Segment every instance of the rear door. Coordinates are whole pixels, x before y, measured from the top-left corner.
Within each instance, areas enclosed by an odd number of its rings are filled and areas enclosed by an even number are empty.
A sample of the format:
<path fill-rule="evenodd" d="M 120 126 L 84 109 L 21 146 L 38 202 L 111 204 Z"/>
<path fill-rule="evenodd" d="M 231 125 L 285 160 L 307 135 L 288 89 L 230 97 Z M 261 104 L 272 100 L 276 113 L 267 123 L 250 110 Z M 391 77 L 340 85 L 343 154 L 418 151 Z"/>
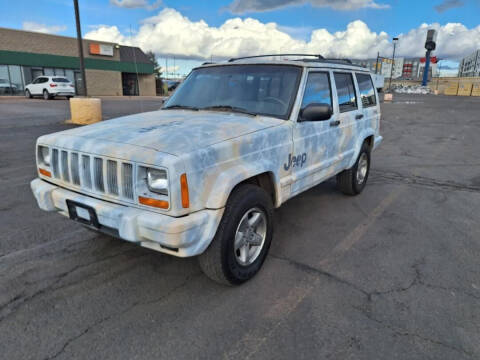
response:
<path fill-rule="evenodd" d="M 364 116 L 359 105 L 354 76 L 351 71 L 334 71 L 334 79 L 335 89 L 338 101 L 338 127 L 334 135 L 336 140 L 334 152 L 336 161 L 335 170 L 335 174 L 349 167 L 353 159 L 357 137 L 357 122 L 363 120 Z"/>
<path fill-rule="evenodd" d="M 378 133 L 379 119 L 380 115 L 377 104 L 378 104 L 378 100 L 377 93 L 374 86 L 370 73 L 356 73 L 355 76 L 357 81 L 360 99 L 361 101 L 363 118 L 357 122 L 358 131 L 370 128 L 374 130 L 377 135 Z"/>

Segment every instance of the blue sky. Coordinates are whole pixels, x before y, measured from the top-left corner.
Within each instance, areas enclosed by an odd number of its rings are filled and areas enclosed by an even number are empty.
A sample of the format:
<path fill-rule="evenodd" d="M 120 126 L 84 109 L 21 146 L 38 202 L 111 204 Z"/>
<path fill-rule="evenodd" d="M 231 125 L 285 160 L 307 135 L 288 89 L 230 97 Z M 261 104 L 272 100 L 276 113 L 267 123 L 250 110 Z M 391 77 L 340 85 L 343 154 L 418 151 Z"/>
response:
<path fill-rule="evenodd" d="M 360 48 L 356 51 L 367 57 L 376 52 L 374 48 L 378 46 L 378 51 L 389 52 L 390 48 L 386 40 L 399 34 L 407 34 L 416 29 L 400 46 L 400 51 L 412 56 L 420 54 L 421 45 L 412 50 L 408 43 L 415 39 L 420 43 L 423 32 L 418 30 L 423 23 L 432 24 L 437 23 L 444 40 L 440 50 L 444 58 L 455 60 L 473 50 L 476 46 L 480 47 L 480 0 L 435 0 L 431 1 L 383 0 L 338 0 L 338 6 L 322 6 L 336 2 L 324 0 L 214 0 L 205 1 L 163 0 L 160 4 L 154 0 L 79 0 L 83 33 L 87 34 L 100 27 L 104 30 L 91 35 L 106 40 L 118 40 L 106 31 L 115 27 L 126 42 L 136 43 L 144 49 L 152 42 L 151 50 L 162 56 L 164 48 L 169 57 L 175 55 L 183 73 L 192 64 L 198 63 L 201 59 L 183 61 L 178 58 L 195 58 L 197 54 L 187 53 L 188 48 L 172 48 L 158 39 L 163 32 L 151 29 L 151 36 L 141 40 L 134 37 L 141 28 L 144 20 L 157 15 L 166 9 L 173 9 L 178 16 L 188 18 L 187 26 L 203 21 L 209 26 L 204 39 L 209 38 L 210 30 L 215 31 L 231 18 L 239 18 L 243 20 L 250 18 L 257 20 L 261 25 L 274 22 L 279 32 L 289 34 L 293 39 L 309 43 L 313 30 L 324 29 L 330 34 L 345 31 L 349 25 L 359 20 L 366 25 L 365 36 L 377 35 L 368 48 Z M 21 1 L 1 1 L 0 6 L 1 17 L 0 26 L 4 27 L 56 33 L 60 35 L 75 36 L 74 12 L 72 0 L 23 0 Z M 464 51 L 455 47 L 456 38 L 463 34 L 462 41 L 466 42 Z M 453 31 L 446 26 L 450 23 L 461 24 L 462 28 L 456 27 L 450 37 L 445 36 Z M 198 58 L 207 58 L 216 54 L 199 53 Z M 310 49 L 324 49 L 312 41 Z M 259 45 L 250 51 L 262 51 L 260 39 Z M 279 48 L 285 45 L 278 33 Z M 339 55 L 352 56 L 355 54 L 345 51 Z M 216 38 L 214 49 L 218 49 L 220 40 Z M 245 54 L 237 49 L 231 54 Z M 165 22 L 166 12 L 164 17 L 154 21 Z M 188 32 L 177 34 L 181 37 L 188 36 Z M 380 36 L 381 31 L 389 34 L 384 38 Z M 224 36 L 222 32 L 217 31 L 216 37 Z M 185 47 L 189 46 L 189 39 L 185 39 Z M 250 25 L 241 23 L 241 29 Z M 477 44 L 468 42 L 470 37 Z M 360 34 L 361 30 L 355 30 L 355 34 Z M 278 8 L 284 2 L 286 6 Z M 230 54 L 222 50 L 221 54 Z M 331 46 L 338 46 L 334 41 Z M 225 42 L 229 41 L 227 33 Z M 447 39 L 452 45 L 446 44 Z M 242 8 L 247 11 L 237 11 Z"/>

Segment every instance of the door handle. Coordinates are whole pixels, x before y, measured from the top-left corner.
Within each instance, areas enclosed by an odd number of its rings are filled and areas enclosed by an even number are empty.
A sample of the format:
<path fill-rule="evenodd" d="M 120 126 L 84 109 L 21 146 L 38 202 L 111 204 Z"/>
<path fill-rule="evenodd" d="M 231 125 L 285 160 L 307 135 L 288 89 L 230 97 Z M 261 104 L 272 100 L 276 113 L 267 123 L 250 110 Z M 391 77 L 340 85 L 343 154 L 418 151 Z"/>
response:
<path fill-rule="evenodd" d="M 338 120 L 330 122 L 330 126 L 332 127 L 339 126 L 340 122 L 341 121 Z"/>
<path fill-rule="evenodd" d="M 358 120 L 362 119 L 364 116 L 363 114 L 359 114 L 355 116 L 355 119 Z"/>

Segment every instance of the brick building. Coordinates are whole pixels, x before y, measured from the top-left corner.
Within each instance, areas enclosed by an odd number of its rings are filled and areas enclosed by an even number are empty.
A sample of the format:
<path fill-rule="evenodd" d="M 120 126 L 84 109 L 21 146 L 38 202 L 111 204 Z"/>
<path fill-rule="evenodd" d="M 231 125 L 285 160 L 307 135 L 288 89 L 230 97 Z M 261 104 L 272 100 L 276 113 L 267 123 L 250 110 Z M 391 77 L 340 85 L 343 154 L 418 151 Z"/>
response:
<path fill-rule="evenodd" d="M 23 95 L 25 86 L 38 76 L 45 75 L 52 75 L 65 76 L 75 84 L 77 92 L 81 92 L 81 73 L 79 69 L 78 47 L 76 38 L 9 29 L 0 28 L 0 95 Z M 83 42 L 88 94 L 93 96 L 108 95 L 118 96 L 123 95 L 156 95 L 155 83 L 154 67 L 146 55 L 137 47 L 122 46 L 117 44 L 84 39 Z"/>

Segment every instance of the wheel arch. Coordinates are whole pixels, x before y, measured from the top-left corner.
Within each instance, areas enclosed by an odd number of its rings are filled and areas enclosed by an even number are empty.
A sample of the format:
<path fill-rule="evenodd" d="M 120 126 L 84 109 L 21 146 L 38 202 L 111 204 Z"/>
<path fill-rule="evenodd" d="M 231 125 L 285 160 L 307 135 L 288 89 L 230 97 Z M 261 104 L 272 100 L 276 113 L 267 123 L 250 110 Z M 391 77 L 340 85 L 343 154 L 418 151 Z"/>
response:
<path fill-rule="evenodd" d="M 214 186 L 207 200 L 206 207 L 209 208 L 220 208 L 225 206 L 230 195 L 234 189 L 243 184 L 254 184 L 265 190 L 271 197 L 274 207 L 278 207 L 281 204 L 279 179 L 276 173 L 268 168 L 250 168 L 240 167 L 235 169 L 231 169 L 218 176 Z"/>

